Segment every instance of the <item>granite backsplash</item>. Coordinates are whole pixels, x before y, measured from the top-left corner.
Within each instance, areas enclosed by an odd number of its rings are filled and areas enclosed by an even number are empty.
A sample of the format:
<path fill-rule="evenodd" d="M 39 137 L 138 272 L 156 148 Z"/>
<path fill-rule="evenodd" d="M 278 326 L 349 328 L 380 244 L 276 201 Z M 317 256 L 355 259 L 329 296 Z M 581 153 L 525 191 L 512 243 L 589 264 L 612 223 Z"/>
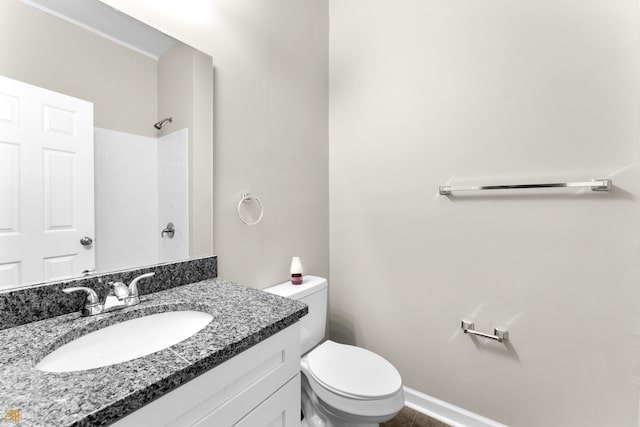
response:
<path fill-rule="evenodd" d="M 46 283 L 0 292 L 0 330 L 9 328 L 62 315 L 81 310 L 85 297 L 83 293 L 79 292 L 68 294 L 63 293 L 61 289 L 74 286 L 82 286 L 94 289 L 103 300 L 108 291 L 108 283 L 120 281 L 127 284 L 136 277 L 144 273 L 155 272 L 154 276 L 142 280 L 138 285 L 139 295 L 145 295 L 183 285 L 217 277 L 217 256 L 210 256 L 183 261 L 168 263 L 88 276 L 69 280 Z"/>

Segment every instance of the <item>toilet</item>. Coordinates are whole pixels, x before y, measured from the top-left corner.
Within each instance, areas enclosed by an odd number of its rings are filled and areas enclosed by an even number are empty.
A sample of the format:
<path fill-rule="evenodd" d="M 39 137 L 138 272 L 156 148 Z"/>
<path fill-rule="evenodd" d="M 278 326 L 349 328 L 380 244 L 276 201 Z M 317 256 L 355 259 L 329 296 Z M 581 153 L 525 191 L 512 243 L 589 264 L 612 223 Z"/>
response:
<path fill-rule="evenodd" d="M 265 289 L 266 292 L 301 301 L 308 305 L 309 313 L 301 319 L 301 335 L 302 409 L 304 417 L 302 427 L 373 427 L 394 417 L 404 405 L 404 397 L 401 378 L 396 368 L 385 359 L 373 352 L 354 346 L 341 344 L 328 340 L 321 343 L 325 334 L 328 291 L 328 284 L 325 278 L 313 276 L 305 276 L 302 285 L 293 285 L 289 282 Z"/>

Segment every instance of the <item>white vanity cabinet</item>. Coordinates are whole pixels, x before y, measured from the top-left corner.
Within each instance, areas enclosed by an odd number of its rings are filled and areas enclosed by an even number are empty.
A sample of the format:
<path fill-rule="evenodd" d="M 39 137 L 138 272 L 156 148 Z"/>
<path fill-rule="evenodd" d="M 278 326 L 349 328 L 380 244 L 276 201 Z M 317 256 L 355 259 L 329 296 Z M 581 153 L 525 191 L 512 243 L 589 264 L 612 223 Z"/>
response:
<path fill-rule="evenodd" d="M 296 323 L 237 355 L 229 360 L 155 400 L 113 424 L 116 427 L 166 426 L 171 427 L 223 427 L 227 426 L 250 427 L 267 426 L 271 427 L 300 425 L 300 341 L 300 323 Z"/>

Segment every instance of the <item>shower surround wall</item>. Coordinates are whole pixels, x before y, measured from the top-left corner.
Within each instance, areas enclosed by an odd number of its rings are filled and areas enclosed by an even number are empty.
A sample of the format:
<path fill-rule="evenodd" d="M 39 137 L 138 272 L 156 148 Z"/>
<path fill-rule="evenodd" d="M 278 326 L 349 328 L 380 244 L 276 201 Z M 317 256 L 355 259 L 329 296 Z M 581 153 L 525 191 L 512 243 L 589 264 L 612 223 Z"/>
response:
<path fill-rule="evenodd" d="M 174 260 L 183 260 L 189 258 L 189 241 L 187 147 L 187 129 L 180 130 L 159 138 L 155 138 L 96 128 L 94 145 L 95 165 L 95 185 L 96 269 L 101 272 L 118 270 L 132 266 L 144 266 Z M 174 237 L 161 236 L 161 231 L 171 221 L 176 229 Z"/>
<path fill-rule="evenodd" d="M 637 426 L 640 379 L 640 228 L 638 150 L 639 11 L 637 1 L 555 0 L 532 1 L 334 0 L 330 2 L 330 195 L 331 334 L 334 338 L 367 347 L 389 359 L 398 368 L 409 387 L 509 425 L 521 427 L 560 426 Z M 438 185 L 584 180 L 611 176 L 615 187 L 610 193 L 570 190 L 491 192 L 449 197 L 438 196 Z M 459 330 L 463 317 L 474 321 L 478 330 L 490 333 L 496 325 L 510 329 L 508 345 L 472 339 Z"/>
<path fill-rule="evenodd" d="M 190 231 L 189 200 L 189 177 L 188 156 L 189 134 L 188 129 L 181 129 L 157 138 L 158 163 L 157 167 L 158 173 L 157 190 L 158 200 L 157 209 L 158 227 L 155 231 L 158 244 L 158 262 L 166 262 L 174 260 L 183 260 L 196 255 L 190 253 Z M 166 227 L 172 221 L 176 231 L 171 239 L 167 235 L 161 236 L 158 232 Z"/>

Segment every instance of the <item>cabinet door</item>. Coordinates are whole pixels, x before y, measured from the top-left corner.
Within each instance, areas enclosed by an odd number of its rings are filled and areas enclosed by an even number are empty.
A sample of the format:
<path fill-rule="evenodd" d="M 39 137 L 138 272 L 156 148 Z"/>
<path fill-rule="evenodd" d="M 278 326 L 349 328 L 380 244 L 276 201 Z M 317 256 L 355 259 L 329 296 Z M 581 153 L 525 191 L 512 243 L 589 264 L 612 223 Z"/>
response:
<path fill-rule="evenodd" d="M 275 427 L 287 427 L 300 426 L 300 405 L 301 393 L 300 374 L 297 375 L 236 424 L 233 427 L 254 427 L 258 426 Z"/>
<path fill-rule="evenodd" d="M 297 378 L 300 370 L 300 327 L 298 322 L 259 343 L 209 371 L 166 394 L 113 424 L 112 427 L 139 427 L 143 426 L 164 427 L 183 427 L 187 426 L 202 427 L 228 427 L 234 425 L 272 396 L 291 380 Z M 296 405 L 296 412 L 300 413 L 300 380 L 297 379 L 297 397 L 289 403 Z M 269 423 L 259 422 L 252 427 L 265 426 Z"/>

